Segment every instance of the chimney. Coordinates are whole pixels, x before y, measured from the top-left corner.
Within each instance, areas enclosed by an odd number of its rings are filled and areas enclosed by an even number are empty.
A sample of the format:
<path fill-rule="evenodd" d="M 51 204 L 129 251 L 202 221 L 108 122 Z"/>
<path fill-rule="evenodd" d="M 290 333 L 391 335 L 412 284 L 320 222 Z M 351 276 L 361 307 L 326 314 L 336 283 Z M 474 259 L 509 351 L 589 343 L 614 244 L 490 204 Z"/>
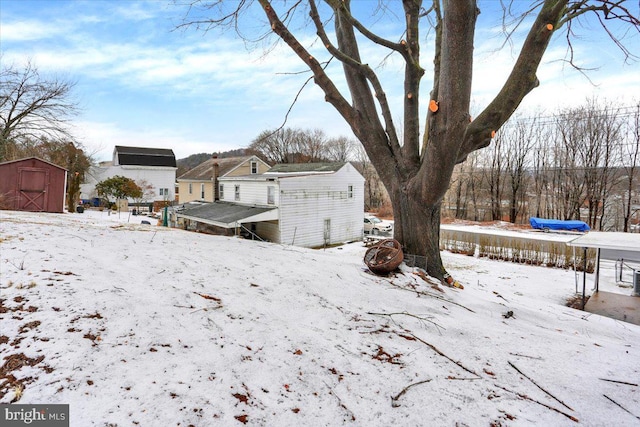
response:
<path fill-rule="evenodd" d="M 220 200 L 219 199 L 219 186 L 218 182 L 219 172 L 219 165 L 217 160 L 218 156 L 214 154 L 212 157 L 213 161 L 212 170 L 212 174 L 213 192 L 214 198 L 213 196 L 214 201 Z"/>

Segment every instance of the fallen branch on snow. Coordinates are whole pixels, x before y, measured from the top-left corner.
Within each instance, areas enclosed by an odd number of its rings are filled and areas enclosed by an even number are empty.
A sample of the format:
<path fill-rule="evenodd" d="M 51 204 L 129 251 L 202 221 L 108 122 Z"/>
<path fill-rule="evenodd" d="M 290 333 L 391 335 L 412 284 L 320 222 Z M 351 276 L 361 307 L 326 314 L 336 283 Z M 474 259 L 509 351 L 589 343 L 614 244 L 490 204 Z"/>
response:
<path fill-rule="evenodd" d="M 400 405 L 401 404 L 397 403 L 398 399 L 402 396 L 411 388 L 415 386 L 427 383 L 431 381 L 431 379 L 427 379 L 429 380 L 420 381 L 416 383 L 411 384 L 407 386 L 399 393 L 391 398 L 392 402 L 392 407 L 399 407 Z"/>
<path fill-rule="evenodd" d="M 599 379 L 601 380 L 616 383 L 621 384 L 633 386 L 638 387 L 638 384 L 626 382 L 624 381 L 614 380 L 602 378 Z"/>
<path fill-rule="evenodd" d="M 496 384 L 494 386 L 510 393 L 514 394 L 518 397 L 522 399 L 531 401 L 556 412 L 564 416 L 577 423 L 580 421 L 577 418 L 558 409 L 546 404 L 541 402 L 526 395 L 510 390 Z"/>
<path fill-rule="evenodd" d="M 324 381 L 323 381 L 329 390 L 329 393 L 335 397 L 338 401 L 340 406 L 341 407 L 345 410 L 350 417 L 352 422 L 356 420 L 356 418 L 353 412 L 349 409 L 346 406 L 340 398 L 335 392 L 331 386 Z"/>
<path fill-rule="evenodd" d="M 531 378 L 525 374 L 511 362 L 509 361 L 508 360 L 508 364 L 520 374 L 530 381 L 532 383 L 546 394 L 569 410 L 574 411 L 574 410 L 562 401 L 557 398 L 545 389 L 538 384 Z"/>
<path fill-rule="evenodd" d="M 419 291 L 414 289 L 410 289 L 397 285 L 390 280 L 389 279 L 389 284 L 396 288 L 407 291 L 412 292 L 420 296 L 425 296 L 433 298 L 444 301 L 451 304 L 461 307 L 470 312 L 475 313 L 475 311 L 463 305 L 450 300 L 434 293 L 423 291 Z"/>
<path fill-rule="evenodd" d="M 380 313 L 368 312 L 365 314 L 380 316 L 387 316 L 391 318 L 393 320 L 392 316 L 397 315 L 403 315 L 415 318 L 421 321 L 427 322 L 432 324 L 436 326 L 438 329 L 442 329 L 445 330 L 445 328 L 433 321 L 425 317 L 423 317 L 409 313 L 405 311 L 404 312 L 384 313 Z"/>
<path fill-rule="evenodd" d="M 640 420 L 640 417 L 634 414 L 617 402 L 615 401 L 611 398 L 606 395 L 603 394 L 604 397 L 619 407 L 623 410 L 637 419 Z"/>
<path fill-rule="evenodd" d="M 416 336 L 415 334 L 411 333 L 409 334 L 414 337 L 417 340 L 426 345 L 434 351 L 447 359 L 458 366 L 465 371 L 479 378 L 483 378 L 481 376 L 475 372 L 467 368 L 459 362 L 453 359 L 445 354 L 433 345 Z"/>

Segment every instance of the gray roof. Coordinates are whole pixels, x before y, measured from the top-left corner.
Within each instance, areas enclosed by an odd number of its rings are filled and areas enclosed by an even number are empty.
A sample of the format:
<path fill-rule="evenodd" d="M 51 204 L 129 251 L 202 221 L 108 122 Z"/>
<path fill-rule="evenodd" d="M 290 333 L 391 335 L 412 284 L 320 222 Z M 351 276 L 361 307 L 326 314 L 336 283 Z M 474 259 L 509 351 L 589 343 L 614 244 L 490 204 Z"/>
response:
<path fill-rule="evenodd" d="M 302 173 L 325 172 L 335 172 L 342 168 L 345 164 L 345 162 L 336 162 L 332 163 L 302 163 L 280 164 L 275 165 L 266 172 L 268 173 Z"/>
<path fill-rule="evenodd" d="M 235 223 L 260 214 L 276 209 L 276 207 L 261 207 L 241 205 L 227 202 L 218 202 L 208 203 L 193 207 L 189 207 L 177 212 L 177 216 L 185 217 L 197 220 L 201 220 L 206 223 L 215 223 L 220 226 L 226 225 L 230 227 Z"/>
<path fill-rule="evenodd" d="M 217 158 L 211 158 L 201 163 L 192 169 L 182 175 L 177 179 L 190 180 L 203 180 L 210 181 L 213 177 L 213 168 L 214 164 L 218 163 L 218 176 L 223 176 L 237 166 L 251 158 L 253 156 L 239 156 L 241 157 Z"/>
<path fill-rule="evenodd" d="M 119 146 L 115 145 L 115 153 L 118 158 L 118 163 L 121 165 L 156 166 L 161 166 L 176 167 L 176 161 L 174 153 L 171 149 L 136 147 Z"/>

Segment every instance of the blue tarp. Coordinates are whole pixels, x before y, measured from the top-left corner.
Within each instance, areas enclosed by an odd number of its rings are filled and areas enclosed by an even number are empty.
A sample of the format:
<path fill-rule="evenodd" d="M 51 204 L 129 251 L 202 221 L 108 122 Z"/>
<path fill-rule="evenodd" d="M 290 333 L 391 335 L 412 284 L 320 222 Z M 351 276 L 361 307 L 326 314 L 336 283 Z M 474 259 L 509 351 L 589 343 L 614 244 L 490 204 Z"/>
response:
<path fill-rule="evenodd" d="M 534 217 L 530 217 L 530 223 L 531 227 L 535 229 L 546 230 L 561 230 L 578 231 L 585 232 L 590 230 L 590 228 L 584 221 L 576 220 L 564 220 L 546 219 Z"/>

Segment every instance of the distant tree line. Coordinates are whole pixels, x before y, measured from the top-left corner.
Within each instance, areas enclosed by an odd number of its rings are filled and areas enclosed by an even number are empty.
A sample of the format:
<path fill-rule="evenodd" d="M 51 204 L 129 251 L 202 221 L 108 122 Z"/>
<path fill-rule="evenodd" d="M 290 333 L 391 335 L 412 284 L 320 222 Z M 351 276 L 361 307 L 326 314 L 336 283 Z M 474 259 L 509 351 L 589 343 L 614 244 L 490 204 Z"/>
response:
<path fill-rule="evenodd" d="M 566 108 L 550 116 L 514 117 L 502 128 L 489 148 L 472 154 L 466 162 L 457 166 L 443 206 L 443 216 L 477 221 L 504 220 L 514 223 L 526 223 L 530 216 L 560 219 L 583 219 L 592 229 L 629 231 L 631 222 L 640 220 L 640 105 L 621 106 L 591 98 L 582 106 Z"/>
<path fill-rule="evenodd" d="M 328 137 L 322 129 L 303 129 L 287 127 L 275 130 L 266 130 L 260 133 L 252 142 L 246 150 L 247 154 L 256 155 L 271 164 L 290 163 L 341 162 L 352 160 L 358 142 L 343 136 L 339 137 Z"/>

